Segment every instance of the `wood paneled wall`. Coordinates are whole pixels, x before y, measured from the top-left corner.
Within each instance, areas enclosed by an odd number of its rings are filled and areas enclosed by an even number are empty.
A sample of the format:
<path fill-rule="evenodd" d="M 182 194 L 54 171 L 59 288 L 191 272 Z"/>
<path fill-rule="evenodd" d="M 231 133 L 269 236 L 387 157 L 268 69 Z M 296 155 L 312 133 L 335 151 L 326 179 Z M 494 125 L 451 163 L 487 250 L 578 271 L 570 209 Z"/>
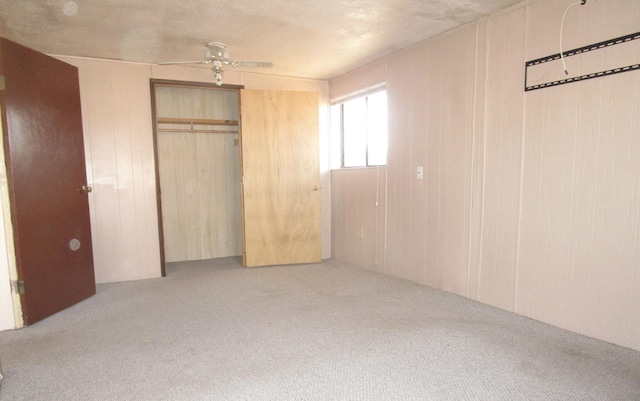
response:
<path fill-rule="evenodd" d="M 332 241 L 333 258 L 381 272 L 385 272 L 384 250 L 385 228 L 386 192 L 386 166 L 375 168 L 359 168 L 337 169 L 331 171 L 332 201 L 332 225 L 338 228 L 333 230 Z"/>
<path fill-rule="evenodd" d="M 166 262 L 206 259 L 241 255 L 242 251 L 240 192 L 239 152 L 237 144 L 237 135 L 205 133 L 158 133 L 158 150 L 160 181 L 162 192 L 162 210 Z"/>
<path fill-rule="evenodd" d="M 97 283 L 160 277 L 160 262 L 155 191 L 155 173 L 153 152 L 152 125 L 150 110 L 149 66 L 140 64 L 106 62 L 98 60 L 61 58 L 63 60 L 77 66 L 79 70 L 85 149 L 87 164 L 87 180 L 94 190 L 89 196 L 96 279 Z"/>
<path fill-rule="evenodd" d="M 390 137 L 387 176 L 386 238 L 375 246 L 386 253 L 384 270 L 362 257 L 356 230 L 381 219 L 370 207 L 376 182 L 374 169 L 352 172 L 333 172 L 333 228 L 335 257 L 368 268 L 380 270 L 607 341 L 640 350 L 640 150 L 640 72 L 637 71 L 524 93 L 524 61 L 558 53 L 560 19 L 572 0 L 528 2 L 464 26 L 386 58 Z M 565 49 L 573 48 L 640 31 L 640 10 L 635 0 L 609 0 L 572 8 L 565 22 Z M 425 180 L 416 180 L 416 166 L 425 166 Z M 371 67 L 375 76 L 380 62 Z M 357 210 L 357 221 L 349 216 Z"/>

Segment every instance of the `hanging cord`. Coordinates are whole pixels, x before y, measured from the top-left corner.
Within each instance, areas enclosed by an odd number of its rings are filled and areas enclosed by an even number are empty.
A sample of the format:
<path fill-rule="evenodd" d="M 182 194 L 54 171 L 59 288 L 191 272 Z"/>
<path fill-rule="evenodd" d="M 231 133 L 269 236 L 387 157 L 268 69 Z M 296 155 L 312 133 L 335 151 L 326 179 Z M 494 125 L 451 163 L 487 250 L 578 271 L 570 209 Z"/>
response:
<path fill-rule="evenodd" d="M 577 2 L 569 6 L 565 11 L 562 18 L 560 29 L 560 56 L 565 74 L 566 75 L 568 75 L 568 73 L 564 59 L 563 48 L 563 30 L 565 18 L 569 9 L 577 5 L 582 5 L 586 4 L 586 0 L 582 0 L 579 2 Z"/>

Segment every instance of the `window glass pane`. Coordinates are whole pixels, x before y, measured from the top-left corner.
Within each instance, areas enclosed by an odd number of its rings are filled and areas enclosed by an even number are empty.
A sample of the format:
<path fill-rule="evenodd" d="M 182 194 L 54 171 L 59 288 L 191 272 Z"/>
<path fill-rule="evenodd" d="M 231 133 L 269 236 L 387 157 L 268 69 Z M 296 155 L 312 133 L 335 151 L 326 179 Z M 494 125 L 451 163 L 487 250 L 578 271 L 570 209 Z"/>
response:
<path fill-rule="evenodd" d="M 361 97 L 352 99 L 340 104 L 333 105 L 331 109 L 331 123 L 332 138 L 342 138 L 338 141 L 332 141 L 337 147 L 341 146 L 341 149 L 332 147 L 332 155 L 341 154 L 341 167 L 358 167 L 387 165 L 387 143 L 388 139 L 387 126 L 387 97 L 385 89 Z"/>
<path fill-rule="evenodd" d="M 366 97 L 351 100 L 343 104 L 343 167 L 357 167 L 366 165 L 367 129 L 367 108 Z"/>
<path fill-rule="evenodd" d="M 342 165 L 342 147 L 341 134 L 342 136 L 341 127 L 341 117 L 342 109 L 341 104 L 336 104 L 331 106 L 331 168 L 340 168 Z"/>
<path fill-rule="evenodd" d="M 368 96 L 368 165 L 374 166 L 377 165 L 386 165 L 387 153 L 387 102 L 386 91 L 381 91 Z"/>

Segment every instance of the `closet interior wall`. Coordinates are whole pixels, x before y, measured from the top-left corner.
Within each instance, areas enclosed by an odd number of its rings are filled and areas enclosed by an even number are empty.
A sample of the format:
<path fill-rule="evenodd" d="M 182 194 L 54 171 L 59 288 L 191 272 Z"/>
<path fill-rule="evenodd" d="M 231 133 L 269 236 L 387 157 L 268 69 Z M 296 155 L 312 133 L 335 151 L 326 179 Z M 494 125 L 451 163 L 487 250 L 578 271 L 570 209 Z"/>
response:
<path fill-rule="evenodd" d="M 161 192 L 161 205 L 165 262 L 207 259 L 241 255 L 242 251 L 241 196 L 239 142 L 239 90 L 191 86 L 155 85 L 156 124 L 159 175 Z"/>

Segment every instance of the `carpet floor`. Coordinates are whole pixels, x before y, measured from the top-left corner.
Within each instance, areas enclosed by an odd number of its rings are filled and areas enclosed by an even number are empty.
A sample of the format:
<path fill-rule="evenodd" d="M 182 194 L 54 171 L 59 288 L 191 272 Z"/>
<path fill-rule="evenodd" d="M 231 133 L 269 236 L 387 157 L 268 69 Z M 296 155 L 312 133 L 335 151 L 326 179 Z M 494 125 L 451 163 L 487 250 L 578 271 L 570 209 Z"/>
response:
<path fill-rule="evenodd" d="M 592 339 L 418 284 L 345 265 L 332 260 L 317 264 L 244 269 L 236 257 L 214 260 L 169 264 L 166 278 L 98 285 L 96 296 L 22 330 L 0 332 L 0 357 L 4 377 L 0 389 L 0 400 L 58 401 L 195 400 L 640 400 L 640 352 Z"/>

